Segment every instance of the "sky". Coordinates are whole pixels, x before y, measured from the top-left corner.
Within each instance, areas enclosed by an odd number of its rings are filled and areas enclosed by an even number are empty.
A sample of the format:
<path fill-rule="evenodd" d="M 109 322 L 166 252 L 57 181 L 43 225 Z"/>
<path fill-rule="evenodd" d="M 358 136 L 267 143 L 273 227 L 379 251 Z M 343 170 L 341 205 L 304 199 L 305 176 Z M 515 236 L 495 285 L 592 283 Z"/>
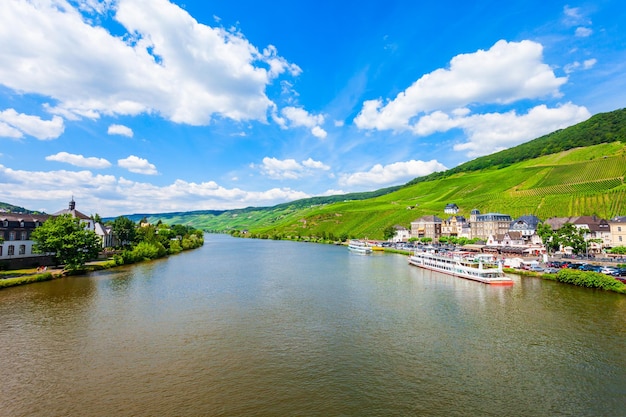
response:
<path fill-rule="evenodd" d="M 626 8 L 621 0 L 566 2 L 538 0 L 484 1 L 362 1 L 124 0 L 3 0 L 0 4 L 0 201 L 49 213 L 65 209 L 73 197 L 80 212 L 108 217 L 128 214 L 263 207 L 308 197 L 367 191 L 403 184 L 414 178 L 450 168 L 477 157 L 499 151 L 586 120 L 593 115 L 626 107 Z"/>

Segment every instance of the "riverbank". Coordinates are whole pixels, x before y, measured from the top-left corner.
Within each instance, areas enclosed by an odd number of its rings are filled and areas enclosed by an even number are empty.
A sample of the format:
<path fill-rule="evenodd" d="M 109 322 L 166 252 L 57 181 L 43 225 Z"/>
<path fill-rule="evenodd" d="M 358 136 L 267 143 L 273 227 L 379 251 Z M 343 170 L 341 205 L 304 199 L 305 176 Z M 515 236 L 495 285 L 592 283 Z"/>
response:
<path fill-rule="evenodd" d="M 0 271 L 0 289 L 16 286 L 39 282 L 49 281 L 71 275 L 80 275 L 95 271 L 112 268 L 118 265 L 112 260 L 104 260 L 87 263 L 82 269 L 72 271 L 68 271 L 61 268 L 48 268 L 42 273 L 39 268 L 32 268 L 9 271 Z"/>
<path fill-rule="evenodd" d="M 601 273 L 590 271 L 581 271 L 570 269 L 565 269 L 559 270 L 557 274 L 551 273 L 536 272 L 525 270 L 521 270 L 509 268 L 504 268 L 504 272 L 528 277 L 544 279 L 577 286 L 614 292 L 621 294 L 626 294 L 626 284 L 610 276 Z"/>

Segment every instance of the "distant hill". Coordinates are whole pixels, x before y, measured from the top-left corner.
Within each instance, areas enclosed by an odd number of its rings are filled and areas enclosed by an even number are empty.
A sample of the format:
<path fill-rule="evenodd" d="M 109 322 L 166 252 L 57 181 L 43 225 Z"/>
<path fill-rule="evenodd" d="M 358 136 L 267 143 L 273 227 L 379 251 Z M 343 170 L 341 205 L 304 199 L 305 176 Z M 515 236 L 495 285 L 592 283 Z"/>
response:
<path fill-rule="evenodd" d="M 7 203 L 1 202 L 0 203 L 0 213 L 3 212 L 19 213 L 28 214 L 38 214 L 41 212 L 29 210 L 22 207 L 12 205 Z"/>
<path fill-rule="evenodd" d="M 431 174 L 427 176 L 417 178 L 406 184 L 408 185 L 448 176 L 462 172 L 467 172 L 496 167 L 504 167 L 519 162 L 580 147 L 626 140 L 626 108 L 610 112 L 597 114 L 585 121 L 570 127 L 556 131 L 533 140 L 505 150 L 471 160 L 456 167 L 445 171 Z"/>

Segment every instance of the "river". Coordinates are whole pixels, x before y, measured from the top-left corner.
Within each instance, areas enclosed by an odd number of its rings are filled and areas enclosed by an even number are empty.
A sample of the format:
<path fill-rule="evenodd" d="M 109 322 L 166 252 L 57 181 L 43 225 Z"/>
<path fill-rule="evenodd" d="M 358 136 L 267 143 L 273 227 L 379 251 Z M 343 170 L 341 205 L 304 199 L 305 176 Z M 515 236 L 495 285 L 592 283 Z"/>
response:
<path fill-rule="evenodd" d="M 513 287 L 493 287 L 408 266 L 406 256 L 387 254 L 355 255 L 344 247 L 282 241 L 238 239 L 223 235 L 206 235 L 204 247 L 162 260 L 75 277 L 0 290 L 0 416 L 522 416 L 626 416 L 626 296 L 530 278 L 516 277 Z"/>

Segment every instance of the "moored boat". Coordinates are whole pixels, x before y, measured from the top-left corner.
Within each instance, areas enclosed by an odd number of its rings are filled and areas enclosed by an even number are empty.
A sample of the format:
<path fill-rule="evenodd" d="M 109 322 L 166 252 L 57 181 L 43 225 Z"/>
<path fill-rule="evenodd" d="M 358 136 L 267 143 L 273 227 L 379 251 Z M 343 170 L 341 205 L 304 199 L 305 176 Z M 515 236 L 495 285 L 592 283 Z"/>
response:
<path fill-rule="evenodd" d="M 409 264 L 425 269 L 431 270 L 458 277 L 493 285 L 513 285 L 513 280 L 504 274 L 501 263 L 494 262 L 491 258 L 479 255 L 475 255 L 463 252 L 439 253 L 432 251 L 416 251 L 413 255 L 409 256 Z"/>
<path fill-rule="evenodd" d="M 358 253 L 367 254 L 372 253 L 372 247 L 367 244 L 366 242 L 358 240 L 350 240 L 348 245 L 348 249 L 351 251 Z"/>

